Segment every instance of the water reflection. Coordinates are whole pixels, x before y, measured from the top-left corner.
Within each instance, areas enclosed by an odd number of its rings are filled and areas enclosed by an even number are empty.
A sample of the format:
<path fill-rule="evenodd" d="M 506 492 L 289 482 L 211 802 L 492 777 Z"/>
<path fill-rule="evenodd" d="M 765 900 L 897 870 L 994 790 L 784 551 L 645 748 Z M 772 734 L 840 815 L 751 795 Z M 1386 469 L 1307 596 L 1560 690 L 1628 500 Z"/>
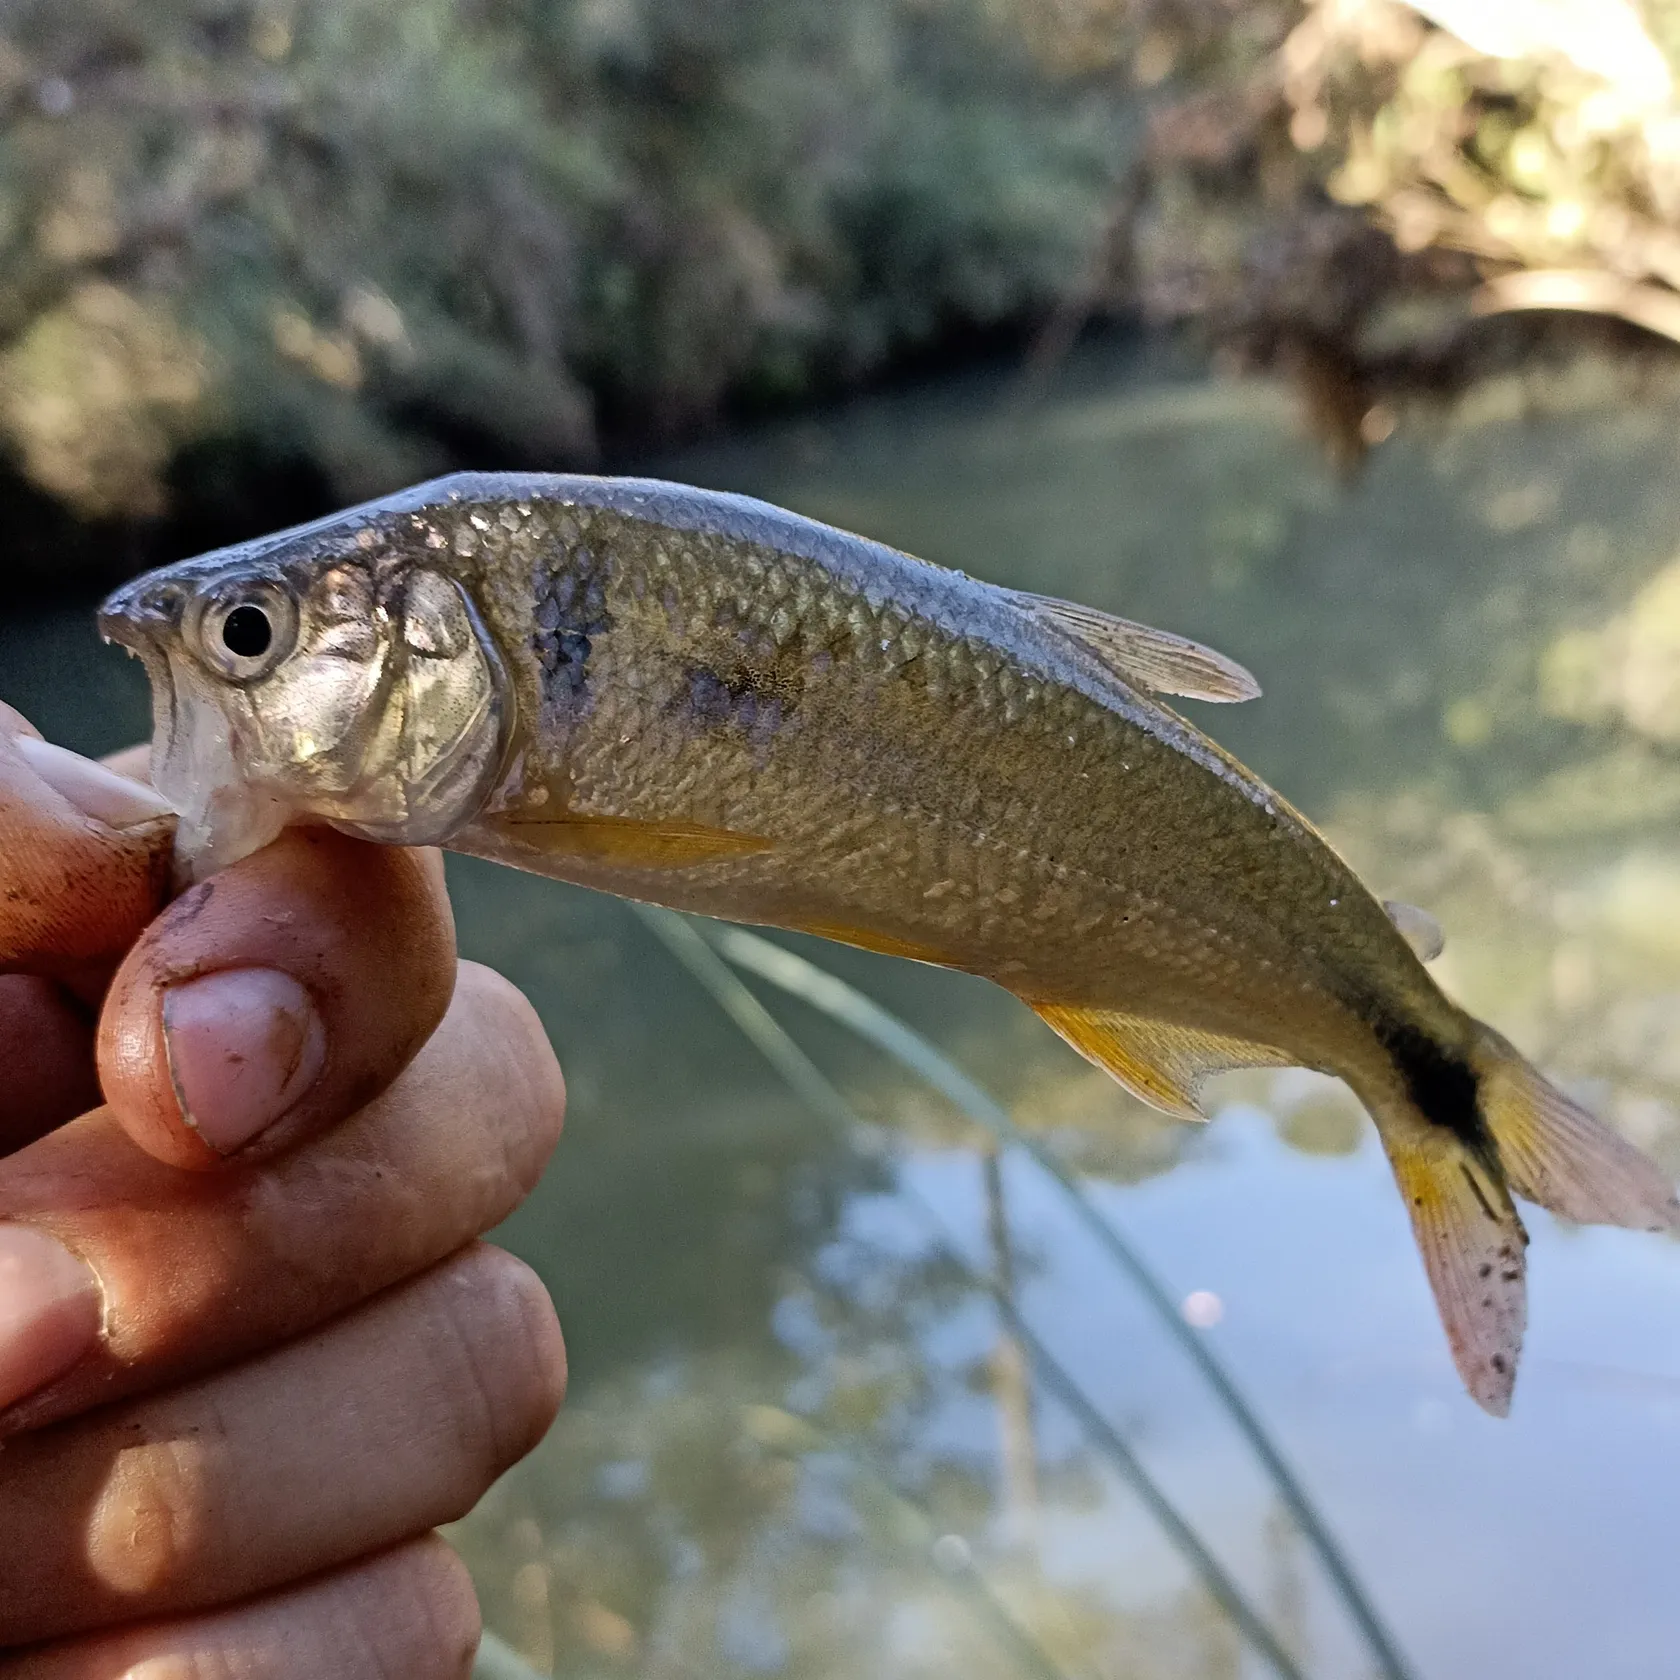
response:
<path fill-rule="evenodd" d="M 570 1133 L 539 1195 L 505 1232 L 557 1293 L 573 1354 L 574 1396 L 549 1440 L 456 1532 L 480 1579 L 491 1624 L 544 1670 L 573 1679 L 1024 1675 L 1039 1654 L 1066 1675 L 1235 1680 L 1262 1672 L 1219 1609 L 1061 1405 L 1022 1375 L 995 1313 L 942 1254 L 906 1192 L 932 1204 L 978 1270 L 1010 1268 L 1023 1314 L 1117 1425 L 1312 1676 L 1367 1676 L 1371 1664 L 1257 1467 L 1163 1329 L 1032 1168 L 988 1158 L 955 1110 L 836 1027 L 792 1005 L 772 1007 L 895 1154 L 856 1148 L 816 1122 L 637 920 L 614 902 L 466 863 L 454 871 L 466 951 L 504 968 L 536 999 L 568 1065 Z M 1680 489 L 1672 402 L 1634 401 L 1591 366 L 1523 387 L 1489 385 L 1449 421 L 1402 426 L 1350 487 L 1328 472 L 1279 394 L 1091 356 L 1030 412 L 985 380 L 863 404 L 829 421 L 661 466 L 696 481 L 756 492 L 1009 583 L 1071 595 L 1204 638 L 1257 670 L 1267 697 L 1198 718 L 1308 811 L 1381 892 L 1425 905 L 1446 927 L 1443 984 L 1675 1168 L 1680 1166 Z M 1680 1521 L 1667 1468 L 1680 1444 L 1680 1259 L 1672 1244 L 1534 1218 L 1533 1327 L 1514 1417 L 1495 1425 L 1459 1394 L 1387 1172 L 1357 1106 L 1333 1083 L 1298 1072 L 1230 1076 L 1217 1123 L 1194 1133 L 1153 1117 L 1068 1053 L 1003 993 L 963 978 L 803 941 L 800 945 L 929 1035 L 1067 1160 L 1153 1261 L 1217 1347 L 1301 1471 L 1420 1675 L 1631 1680 L 1666 1671 L 1680 1623 L 1668 1577 Z M 0 626 L 5 693 L 72 745 L 111 747 L 140 726 L 141 694 L 120 661 L 87 678 L 81 617 Z M 1031 1651 L 970 1596 L 927 1536 L 959 1540 Z"/>

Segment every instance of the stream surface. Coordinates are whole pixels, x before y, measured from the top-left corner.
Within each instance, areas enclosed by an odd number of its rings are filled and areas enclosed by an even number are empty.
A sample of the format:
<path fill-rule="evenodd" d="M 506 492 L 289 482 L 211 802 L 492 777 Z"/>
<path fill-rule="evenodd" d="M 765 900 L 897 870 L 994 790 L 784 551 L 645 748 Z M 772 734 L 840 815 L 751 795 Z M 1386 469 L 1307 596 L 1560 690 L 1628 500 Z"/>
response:
<path fill-rule="evenodd" d="M 1310 1676 L 1362 1678 L 1379 1671 L 1265 1475 L 1145 1300 L 1112 1268 L 1039 1168 L 1006 1152 L 990 1193 L 984 1139 L 929 1088 L 803 1005 L 759 993 L 861 1116 L 851 1139 L 812 1115 L 627 906 L 485 865 L 452 862 L 464 953 L 503 969 L 534 998 L 559 1048 L 572 1092 L 567 1135 L 541 1188 L 501 1235 L 546 1277 L 569 1333 L 573 1393 L 552 1435 L 454 1533 L 480 1580 L 489 1624 L 540 1669 L 571 1680 L 910 1680 L 1058 1674 L 1095 1680 L 1232 1680 L 1268 1672 L 1077 1421 L 1021 1374 L 1018 1351 L 924 1217 L 931 1203 L 971 1268 L 994 1269 L 1001 1210 L 1020 1311 L 1124 1437 Z M 1000 582 L 1072 597 L 1198 637 L 1244 661 L 1267 690 L 1255 704 L 1184 709 L 1316 820 L 1380 893 L 1424 904 L 1446 927 L 1441 982 L 1667 1164 L 1680 1164 L 1680 404 L 1586 364 L 1539 387 L 1483 386 L 1447 417 L 1405 422 L 1346 483 L 1304 434 L 1290 393 L 1115 350 L 1076 358 L 1030 406 L 1006 380 L 980 374 L 652 464 L 663 475 L 759 495 Z M 1680 1634 L 1680 1244 L 1530 1217 L 1532 1323 L 1512 1418 L 1486 1419 L 1458 1388 L 1402 1212 L 1368 1123 L 1339 1085 L 1304 1073 L 1231 1075 L 1214 1087 L 1215 1121 L 1183 1130 L 1132 1103 L 1004 994 L 970 979 L 806 940 L 784 939 L 909 1020 L 1080 1172 L 1090 1197 L 1149 1258 L 1293 1463 L 1419 1680 L 1647 1680 L 1673 1671 Z M 137 739 L 146 718 L 140 670 L 94 644 L 90 612 L 59 611 L 0 623 L 0 692 L 58 740 L 96 752 Z"/>

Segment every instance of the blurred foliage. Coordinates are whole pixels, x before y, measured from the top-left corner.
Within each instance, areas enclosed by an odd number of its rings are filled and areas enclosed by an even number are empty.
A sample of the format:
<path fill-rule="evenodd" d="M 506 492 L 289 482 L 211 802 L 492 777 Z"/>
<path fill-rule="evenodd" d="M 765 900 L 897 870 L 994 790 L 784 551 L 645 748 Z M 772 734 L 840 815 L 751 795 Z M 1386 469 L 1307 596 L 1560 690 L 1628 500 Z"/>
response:
<path fill-rule="evenodd" d="M 1664 0 L 1474 0 L 1055 0 L 1011 0 L 1039 51 L 1059 66 L 1105 66 L 1126 74 L 1147 106 L 1147 141 L 1113 210 L 1107 244 L 1052 345 L 1072 337 L 1067 323 L 1133 304 L 1157 322 L 1196 322 L 1240 364 L 1291 370 L 1325 441 L 1350 463 L 1394 428 L 1388 397 L 1453 388 L 1556 342 L 1628 343 L 1581 320 L 1598 316 L 1680 341 L 1680 118 L 1671 66 L 1680 61 L 1680 5 Z M 1517 310 L 1573 313 L 1572 323 L 1490 323 Z"/>
<path fill-rule="evenodd" d="M 1680 118 L 1670 66 L 1680 49 L 1680 0 L 1321 0 L 404 0 L 13 0 L 0 24 L 0 434 L 38 505 L 13 520 L 15 556 L 50 573 L 76 520 L 143 522 L 173 514 L 172 548 L 274 523 L 462 463 L 575 467 L 598 458 L 601 439 L 649 441 L 860 382 L 924 354 L 1032 331 L 1039 365 L 1053 363 L 1091 319 L 1195 324 L 1238 365 L 1291 369 L 1329 446 L 1350 463 L 1394 427 L 1393 398 L 1456 385 L 1560 337 L 1558 310 L 1622 320 L 1680 340 Z M 108 525 L 84 550 L 116 552 Z"/>
<path fill-rule="evenodd" d="M 1025 50 L 970 0 L 425 0 L 234 0 L 36 0 L 6 8 L 0 51 L 0 425 L 29 479 L 84 517 L 155 515 L 169 500 L 237 499 L 240 471 L 303 462 L 332 499 L 369 494 L 464 458 L 545 467 L 589 461 L 601 423 L 635 435 L 668 435 L 715 413 L 725 399 L 774 400 L 861 376 L 954 330 L 990 329 L 1041 308 L 1088 243 L 1121 152 L 1111 107 L 1056 87 Z"/>

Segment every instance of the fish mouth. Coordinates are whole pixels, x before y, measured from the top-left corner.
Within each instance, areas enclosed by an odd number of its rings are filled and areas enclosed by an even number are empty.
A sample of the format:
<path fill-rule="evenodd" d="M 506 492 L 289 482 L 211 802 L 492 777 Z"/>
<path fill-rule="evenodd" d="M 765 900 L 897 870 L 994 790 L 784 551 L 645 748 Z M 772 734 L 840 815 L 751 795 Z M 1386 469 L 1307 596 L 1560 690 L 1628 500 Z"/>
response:
<path fill-rule="evenodd" d="M 152 768 L 154 783 L 174 750 L 178 725 L 176 682 L 169 651 L 171 641 L 179 631 L 187 596 L 181 587 L 146 574 L 114 592 L 102 603 L 97 616 L 98 631 L 106 642 L 119 646 L 142 662 L 148 679 L 153 717 Z"/>
<path fill-rule="evenodd" d="M 100 606 L 97 621 L 102 638 L 143 657 L 149 653 L 163 654 L 163 639 L 180 631 L 188 593 L 177 583 L 146 574 L 112 593 Z"/>

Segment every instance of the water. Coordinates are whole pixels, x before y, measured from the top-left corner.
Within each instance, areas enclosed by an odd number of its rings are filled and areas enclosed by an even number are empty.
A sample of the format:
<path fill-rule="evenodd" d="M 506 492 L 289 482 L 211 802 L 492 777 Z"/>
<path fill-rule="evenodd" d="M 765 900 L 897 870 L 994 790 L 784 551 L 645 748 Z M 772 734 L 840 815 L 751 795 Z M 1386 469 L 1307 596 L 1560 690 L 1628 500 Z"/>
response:
<path fill-rule="evenodd" d="M 503 1233 L 549 1280 L 569 1333 L 574 1389 L 560 1424 L 455 1533 L 479 1577 L 490 1624 L 539 1667 L 572 1680 L 1065 1675 L 1232 1680 L 1264 1670 L 1067 1413 L 1023 1388 L 992 1309 L 936 1246 L 919 1207 L 930 1202 L 974 1266 L 993 1266 L 984 1149 L 959 1114 L 800 1005 L 770 1005 L 896 1154 L 861 1151 L 805 1113 L 715 1006 L 619 903 L 467 863 L 453 873 L 465 952 L 503 968 L 536 999 L 569 1070 L 569 1133 L 540 1191 Z M 692 481 L 756 493 L 1003 582 L 1069 595 L 1198 636 L 1250 664 L 1268 691 L 1256 705 L 1185 708 L 1322 824 L 1378 890 L 1426 904 L 1448 929 L 1442 982 L 1675 1168 L 1680 1158 L 1680 506 L 1675 404 L 1586 367 L 1536 388 L 1486 387 L 1450 419 L 1405 425 L 1348 485 L 1303 437 L 1288 393 L 1091 355 L 1029 411 L 987 378 L 886 400 L 659 466 Z M 1080 1168 L 1094 1197 L 1171 1283 L 1289 1455 L 1420 1677 L 1635 1678 L 1666 1671 L 1680 1624 L 1669 1574 L 1680 1539 L 1680 1248 L 1661 1239 L 1531 1221 L 1533 1322 L 1513 1418 L 1485 1419 L 1458 1390 L 1394 1191 L 1366 1123 L 1337 1085 L 1305 1074 L 1230 1076 L 1213 1126 L 1191 1134 L 1133 1105 L 1001 993 L 963 978 L 802 940 L 793 943 L 904 1015 Z M 1000 1178 L 1021 1310 L 1197 1526 L 1310 1675 L 1364 1677 L 1374 1669 L 1268 1484 L 1159 1322 L 1112 1271 L 1036 1167 L 1006 1157 Z M 91 653 L 87 618 L 73 614 L 0 626 L 0 689 L 59 739 L 101 750 L 137 734 L 145 714 L 134 668 Z"/>

